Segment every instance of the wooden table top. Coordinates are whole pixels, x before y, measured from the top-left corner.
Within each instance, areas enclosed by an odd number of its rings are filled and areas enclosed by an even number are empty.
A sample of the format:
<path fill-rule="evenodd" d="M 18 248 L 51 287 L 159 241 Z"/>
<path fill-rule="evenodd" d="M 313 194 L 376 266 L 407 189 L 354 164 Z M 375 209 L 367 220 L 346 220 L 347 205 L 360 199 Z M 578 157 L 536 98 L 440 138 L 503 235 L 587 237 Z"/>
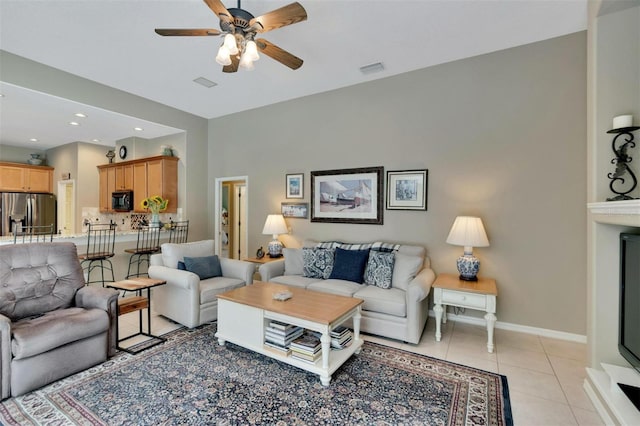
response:
<path fill-rule="evenodd" d="M 433 284 L 433 288 L 441 288 L 445 289 L 465 291 L 473 293 L 496 295 L 497 297 L 497 288 L 496 281 L 491 278 L 478 277 L 478 281 L 465 281 L 460 279 L 458 275 L 445 273 L 443 273 L 438 275 Z"/>
<path fill-rule="evenodd" d="M 323 324 L 330 324 L 346 313 L 363 303 L 362 299 L 342 296 L 308 290 L 284 285 L 254 281 L 252 285 L 241 287 L 219 295 L 219 298 L 265 310 Z M 293 295 L 290 299 L 283 301 L 273 300 L 273 294 L 289 290 Z"/>
<path fill-rule="evenodd" d="M 151 288 L 157 286 L 166 284 L 165 280 L 146 278 L 136 278 L 128 279 L 112 283 L 107 283 L 106 287 L 129 291 L 134 291 Z"/>

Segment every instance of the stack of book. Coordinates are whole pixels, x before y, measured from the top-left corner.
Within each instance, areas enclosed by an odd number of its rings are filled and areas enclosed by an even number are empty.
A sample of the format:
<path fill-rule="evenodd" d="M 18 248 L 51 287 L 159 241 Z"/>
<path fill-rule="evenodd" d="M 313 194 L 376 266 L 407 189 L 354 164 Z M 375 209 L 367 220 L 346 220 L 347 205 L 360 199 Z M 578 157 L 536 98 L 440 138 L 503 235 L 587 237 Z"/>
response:
<path fill-rule="evenodd" d="M 342 349 L 349 346 L 352 340 L 352 331 L 344 326 L 339 326 L 331 330 L 330 334 L 331 338 L 331 347 L 337 349 Z"/>
<path fill-rule="evenodd" d="M 292 341 L 300 337 L 304 332 L 304 328 L 273 320 L 271 320 L 265 330 L 265 340 L 264 344 L 267 348 L 284 355 L 289 355 L 291 352 L 290 345 Z"/>
<path fill-rule="evenodd" d="M 304 335 L 292 341 L 290 346 L 291 352 L 291 357 L 313 364 L 321 357 L 322 353 L 321 349 L 322 347 L 320 339 L 318 336 L 311 333 L 305 333 Z"/>

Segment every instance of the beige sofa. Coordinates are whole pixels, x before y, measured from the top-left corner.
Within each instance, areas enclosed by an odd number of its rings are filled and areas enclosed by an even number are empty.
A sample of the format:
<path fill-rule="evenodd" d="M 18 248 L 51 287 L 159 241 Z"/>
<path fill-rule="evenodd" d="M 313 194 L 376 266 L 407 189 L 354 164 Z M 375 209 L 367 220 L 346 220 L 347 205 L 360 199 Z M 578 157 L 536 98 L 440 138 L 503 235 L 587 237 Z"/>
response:
<path fill-rule="evenodd" d="M 312 290 L 354 297 L 363 299 L 361 326 L 361 331 L 412 343 L 418 343 L 427 321 L 429 305 L 428 296 L 435 277 L 424 247 L 405 245 L 383 244 L 394 254 L 393 275 L 390 289 L 340 279 L 322 278 L 312 278 L 304 275 L 304 267 L 303 250 L 312 248 L 329 247 L 360 249 L 371 246 L 374 250 L 384 243 L 370 243 L 357 246 L 339 243 L 321 243 L 306 241 L 303 248 L 293 249 L 284 249 L 284 259 L 263 264 L 259 269 L 262 280 Z"/>
<path fill-rule="evenodd" d="M 0 245 L 0 382 L 2 399 L 20 395 L 102 362 L 116 353 L 117 290 L 86 286 L 75 245 L 71 243 L 33 243 L 33 244 Z"/>
<path fill-rule="evenodd" d="M 152 289 L 152 302 L 153 310 L 162 315 L 188 327 L 192 328 L 217 319 L 217 295 L 232 289 L 247 285 L 252 284 L 255 265 L 249 262 L 223 258 L 219 258 L 222 275 L 201 280 L 196 273 L 178 269 L 178 262 L 184 262 L 185 257 L 197 258 L 210 256 L 214 256 L 214 240 L 206 240 L 196 242 L 177 244 L 166 243 L 161 245 L 162 253 L 151 256 L 148 272 L 150 278 L 166 280 L 168 284 Z"/>

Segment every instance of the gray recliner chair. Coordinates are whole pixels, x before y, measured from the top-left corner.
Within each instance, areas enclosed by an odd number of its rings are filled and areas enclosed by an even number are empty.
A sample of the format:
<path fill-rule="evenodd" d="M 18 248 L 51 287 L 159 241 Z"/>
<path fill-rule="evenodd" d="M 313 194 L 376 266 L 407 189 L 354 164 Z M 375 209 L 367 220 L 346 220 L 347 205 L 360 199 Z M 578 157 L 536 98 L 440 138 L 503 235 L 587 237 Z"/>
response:
<path fill-rule="evenodd" d="M 72 242 L 57 243 L 41 243 L 0 246 L 0 386 L 2 399 L 20 395 L 102 362 L 116 353 L 117 291 L 111 289 L 87 287 L 77 255 L 77 248 Z"/>

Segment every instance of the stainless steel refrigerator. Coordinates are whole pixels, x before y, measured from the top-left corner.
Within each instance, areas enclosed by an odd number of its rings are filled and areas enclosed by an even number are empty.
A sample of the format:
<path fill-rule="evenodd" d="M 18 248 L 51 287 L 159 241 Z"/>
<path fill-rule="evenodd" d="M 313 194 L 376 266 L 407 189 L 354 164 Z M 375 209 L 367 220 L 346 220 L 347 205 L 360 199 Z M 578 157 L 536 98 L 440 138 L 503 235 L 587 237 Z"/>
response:
<path fill-rule="evenodd" d="M 11 235 L 15 226 L 19 226 L 21 230 L 23 226 L 44 226 L 53 224 L 55 233 L 57 228 L 56 217 L 56 199 L 54 194 L 30 193 L 6 193 L 0 193 L 0 235 L 4 236 Z"/>

